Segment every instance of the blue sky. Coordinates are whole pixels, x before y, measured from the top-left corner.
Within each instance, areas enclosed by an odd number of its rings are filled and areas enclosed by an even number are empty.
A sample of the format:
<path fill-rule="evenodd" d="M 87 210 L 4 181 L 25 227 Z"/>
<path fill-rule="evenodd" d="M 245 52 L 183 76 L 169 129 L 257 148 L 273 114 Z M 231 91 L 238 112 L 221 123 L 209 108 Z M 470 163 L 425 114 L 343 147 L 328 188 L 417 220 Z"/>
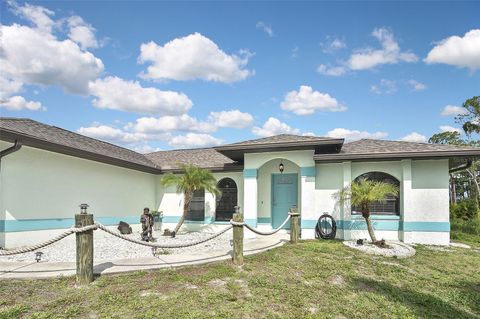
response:
<path fill-rule="evenodd" d="M 376 2 L 259 2 L 49 1 L 21 2 L 1 1 L 3 43 L 0 58 L 0 111 L 2 116 L 31 118 L 140 151 L 208 146 L 283 133 L 344 137 L 350 140 L 362 138 L 400 139 L 420 142 L 443 130 L 459 129 L 453 118 L 463 101 L 479 93 L 480 75 L 480 2 Z"/>

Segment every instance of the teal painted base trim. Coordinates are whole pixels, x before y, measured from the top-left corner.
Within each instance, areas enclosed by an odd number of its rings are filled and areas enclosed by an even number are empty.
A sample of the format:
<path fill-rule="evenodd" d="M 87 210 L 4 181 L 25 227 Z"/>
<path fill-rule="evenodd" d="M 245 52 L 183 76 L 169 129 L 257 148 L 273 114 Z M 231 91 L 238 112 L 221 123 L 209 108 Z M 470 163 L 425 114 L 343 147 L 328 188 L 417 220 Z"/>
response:
<path fill-rule="evenodd" d="M 250 226 L 255 227 L 257 226 L 257 219 L 244 219 L 244 222 Z"/>
<path fill-rule="evenodd" d="M 373 226 L 375 230 L 382 231 L 393 231 L 416 232 L 450 232 L 450 222 L 416 222 L 412 221 L 404 222 L 400 220 L 373 220 Z M 346 221 L 342 220 L 337 220 L 337 229 L 344 230 L 368 230 L 365 221 L 357 220 Z M 304 229 L 314 229 L 317 223 L 317 220 L 301 220 L 301 227 Z"/>
<path fill-rule="evenodd" d="M 398 215 L 372 215 L 369 217 L 373 220 L 400 220 L 400 216 Z M 364 220 L 364 218 L 360 215 L 351 215 L 351 219 L 354 220 Z"/>
<path fill-rule="evenodd" d="M 74 218 L 60 218 L 56 219 L 32 219 L 10 220 L 0 220 L 0 232 L 11 232 L 32 231 L 41 230 L 60 229 L 64 229 L 72 227 L 75 223 Z M 140 216 L 125 216 L 123 217 L 95 217 L 95 220 L 104 225 L 109 226 L 117 225 L 120 221 L 124 221 L 130 224 L 140 224 Z"/>
<path fill-rule="evenodd" d="M 301 176 L 310 177 L 315 177 L 316 175 L 316 170 L 315 166 L 311 166 L 313 167 L 300 167 L 300 172 Z"/>
<path fill-rule="evenodd" d="M 272 220 L 271 217 L 258 217 L 257 220 L 259 224 L 271 224 Z"/>
<path fill-rule="evenodd" d="M 180 219 L 180 216 L 164 216 L 162 220 L 163 223 L 167 223 L 174 224 L 178 223 Z M 206 220 L 197 221 L 189 220 L 185 220 L 184 224 L 209 224 L 212 222 L 206 222 Z"/>
<path fill-rule="evenodd" d="M 257 178 L 257 176 L 258 170 L 256 169 L 245 169 L 244 168 L 243 173 L 244 178 Z"/>

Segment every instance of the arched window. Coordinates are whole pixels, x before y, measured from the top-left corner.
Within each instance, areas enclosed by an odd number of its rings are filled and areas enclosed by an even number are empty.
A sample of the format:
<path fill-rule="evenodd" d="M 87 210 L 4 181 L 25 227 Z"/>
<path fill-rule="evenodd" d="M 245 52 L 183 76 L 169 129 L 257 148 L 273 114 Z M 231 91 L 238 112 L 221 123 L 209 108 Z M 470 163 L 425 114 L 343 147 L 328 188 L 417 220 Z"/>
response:
<path fill-rule="evenodd" d="M 217 186 L 221 193 L 221 194 L 217 196 L 216 203 L 216 221 L 229 221 L 232 217 L 234 212 L 234 208 L 237 204 L 237 186 L 234 180 L 230 178 L 224 178 L 218 182 Z"/>
<path fill-rule="evenodd" d="M 400 215 L 400 196 L 388 196 L 384 202 L 376 202 L 371 204 L 370 209 L 370 213 L 376 215 Z M 368 172 L 357 177 L 354 181 L 358 181 L 363 178 L 375 181 L 380 181 L 388 183 L 400 187 L 400 182 L 394 177 L 388 174 L 381 172 Z M 352 207 L 352 214 L 361 214 L 359 207 Z"/>
<path fill-rule="evenodd" d="M 205 192 L 202 188 L 202 190 L 198 190 L 194 192 L 192 199 L 190 203 L 188 213 L 186 218 L 187 220 L 198 221 L 202 221 L 204 220 L 205 212 Z"/>

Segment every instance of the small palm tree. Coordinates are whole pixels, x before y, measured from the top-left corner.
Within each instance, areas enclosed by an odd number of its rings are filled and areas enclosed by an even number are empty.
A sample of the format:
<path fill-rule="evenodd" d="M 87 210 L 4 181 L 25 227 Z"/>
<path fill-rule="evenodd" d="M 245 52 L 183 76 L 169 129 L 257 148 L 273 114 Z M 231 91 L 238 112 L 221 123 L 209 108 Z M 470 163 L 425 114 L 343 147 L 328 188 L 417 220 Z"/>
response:
<path fill-rule="evenodd" d="M 176 234 L 184 222 L 188 212 L 190 203 L 193 197 L 194 192 L 202 189 L 217 195 L 220 193 L 217 187 L 217 182 L 212 173 L 208 170 L 191 165 L 181 165 L 181 175 L 175 175 L 171 173 L 165 175 L 161 181 L 161 185 L 166 187 L 169 186 L 176 185 L 178 192 L 182 192 L 184 196 L 183 214 L 175 228 L 173 236 Z"/>
<path fill-rule="evenodd" d="M 335 195 L 339 200 L 343 207 L 347 202 L 353 207 L 359 207 L 363 217 L 366 221 L 368 232 L 373 243 L 377 243 L 370 217 L 370 205 L 376 202 L 384 202 L 390 196 L 397 196 L 399 192 L 398 187 L 389 183 L 362 178 L 358 181 L 351 182 L 351 185 L 346 187 L 336 194 Z"/>

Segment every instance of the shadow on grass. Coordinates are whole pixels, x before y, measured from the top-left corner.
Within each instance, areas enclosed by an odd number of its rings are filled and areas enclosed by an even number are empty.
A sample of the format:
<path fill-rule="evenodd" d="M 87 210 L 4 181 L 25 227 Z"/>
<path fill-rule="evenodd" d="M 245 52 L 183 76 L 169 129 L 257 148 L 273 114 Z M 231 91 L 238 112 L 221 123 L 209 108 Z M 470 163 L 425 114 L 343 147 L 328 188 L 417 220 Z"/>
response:
<path fill-rule="evenodd" d="M 414 312 L 418 317 L 427 318 L 479 318 L 479 313 L 471 313 L 457 307 L 448 302 L 430 294 L 425 293 L 407 288 L 404 288 L 392 285 L 386 282 L 377 281 L 366 278 L 357 278 L 352 281 L 360 290 L 382 295 L 390 301 L 401 303 L 410 310 Z M 469 294 L 474 294 L 474 291 L 469 291 L 473 288 L 463 285 L 464 289 L 467 289 Z M 474 306 L 473 311 L 477 311 L 478 307 Z"/>

